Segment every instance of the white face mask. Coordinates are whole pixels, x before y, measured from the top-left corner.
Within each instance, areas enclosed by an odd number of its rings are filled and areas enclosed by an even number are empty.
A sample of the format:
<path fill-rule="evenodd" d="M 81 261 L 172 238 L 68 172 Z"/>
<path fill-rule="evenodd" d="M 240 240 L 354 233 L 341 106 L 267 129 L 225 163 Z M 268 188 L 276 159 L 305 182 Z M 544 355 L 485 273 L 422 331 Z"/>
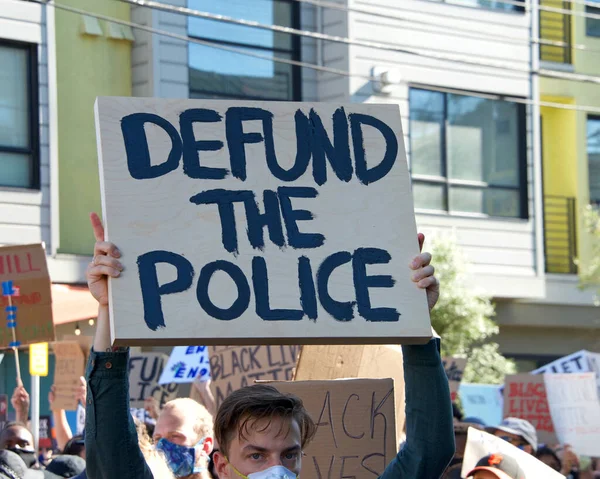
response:
<path fill-rule="evenodd" d="M 247 476 L 248 479 L 297 479 L 297 476 L 292 472 L 283 466 L 281 465 L 277 465 L 256 473 L 252 473 Z"/>

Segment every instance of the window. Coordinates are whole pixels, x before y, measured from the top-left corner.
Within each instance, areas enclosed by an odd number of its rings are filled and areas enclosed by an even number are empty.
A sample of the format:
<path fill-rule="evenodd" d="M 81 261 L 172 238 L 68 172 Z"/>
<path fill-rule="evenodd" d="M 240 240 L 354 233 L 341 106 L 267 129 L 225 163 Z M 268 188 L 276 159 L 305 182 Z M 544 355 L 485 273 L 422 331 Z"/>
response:
<path fill-rule="evenodd" d="M 0 46 L 0 111 L 0 186 L 5 187 L 32 188 L 39 188 L 39 165 L 37 108 L 37 45 L 25 44 L 1 41 Z"/>
<path fill-rule="evenodd" d="M 230 52 L 193 43 L 189 43 L 189 74 L 190 98 L 241 98 L 263 100 L 300 100 L 300 71 L 297 67 L 274 61 L 269 58 L 278 57 L 287 59 L 300 60 L 300 40 L 298 36 L 193 17 L 189 17 L 188 27 L 190 36 L 219 44 L 237 48 L 266 58 L 258 58 L 238 53 Z M 203 0 L 188 0 L 189 8 L 267 24 L 299 28 L 299 3 L 292 0 L 231 0 L 225 1 Z"/>
<path fill-rule="evenodd" d="M 411 162 L 415 207 L 421 209 L 505 217 L 527 217 L 527 199 L 525 167 L 525 106 L 514 103 L 412 88 L 410 92 L 410 140 Z"/>
<path fill-rule="evenodd" d="M 465 6 L 471 7 L 484 8 L 496 10 L 507 12 L 525 12 L 524 5 L 518 5 L 512 4 L 503 0 L 441 0 L 446 3 L 450 3 Z"/>
<path fill-rule="evenodd" d="M 590 203 L 600 204 L 600 117 L 588 117 L 587 126 L 587 145 L 588 165 L 589 185 Z"/>
<path fill-rule="evenodd" d="M 597 17 L 593 18 L 586 18 L 586 36 L 600 37 L 600 0 L 589 0 L 592 2 L 599 3 L 598 7 L 588 6 L 585 7 L 586 14 L 597 15 Z"/>

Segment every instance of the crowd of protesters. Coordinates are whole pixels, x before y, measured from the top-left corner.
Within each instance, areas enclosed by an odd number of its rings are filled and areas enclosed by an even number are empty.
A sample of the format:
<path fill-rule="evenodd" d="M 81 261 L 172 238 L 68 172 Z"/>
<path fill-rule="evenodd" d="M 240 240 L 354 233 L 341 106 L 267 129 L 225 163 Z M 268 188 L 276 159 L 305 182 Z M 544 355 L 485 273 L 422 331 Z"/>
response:
<path fill-rule="evenodd" d="M 0 479 L 61 478 L 118 479 L 167 479 L 176 478 L 199 479 L 293 479 L 301 477 L 303 451 L 315 435 L 317 427 L 298 397 L 281 393 L 271 385 L 259 384 L 240 389 L 228 396 L 216 412 L 209 400 L 208 408 L 188 397 L 171 400 L 161 409 L 151 400 L 146 403 L 151 423 L 142 422 L 132 416 L 129 406 L 128 348 L 111 348 L 108 317 L 109 301 L 107 277 L 119 278 L 123 268 L 119 261 L 120 253 L 114 244 L 105 241 L 103 228 L 97 215 L 91 215 L 96 241 L 94 258 L 87 271 L 89 290 L 99 303 L 96 334 L 86 373 L 76 393 L 77 400 L 86 406 L 85 430 L 82 436 L 72 434 L 64 411 L 53 410 L 53 421 L 56 432 L 57 454 L 38 456 L 28 424 L 29 396 L 23 386 L 16 388 L 11 401 L 16 413 L 16 421 L 6 424 L 0 434 Z M 600 476 L 593 461 L 578 456 L 567 446 L 539 445 L 534 427 L 523 419 L 507 418 L 497 427 L 489 428 L 478 418 L 463 418 L 456 406 L 453 411 L 447 379 L 441 360 L 439 337 L 425 345 L 403 346 L 406 407 L 406 437 L 399 450 L 380 477 L 384 479 L 404 478 L 409 479 L 460 478 L 468 428 L 484 429 L 538 459 L 569 478 L 590 479 Z M 525 475 L 517 459 L 508 455 L 493 454 L 482 458 L 466 476 L 478 479 L 524 479 Z M 439 296 L 439 285 L 428 253 L 421 253 L 410 265 L 416 287 L 426 290 L 430 309 L 434 307 Z M 51 391 L 48 399 L 52 407 L 55 393 Z"/>

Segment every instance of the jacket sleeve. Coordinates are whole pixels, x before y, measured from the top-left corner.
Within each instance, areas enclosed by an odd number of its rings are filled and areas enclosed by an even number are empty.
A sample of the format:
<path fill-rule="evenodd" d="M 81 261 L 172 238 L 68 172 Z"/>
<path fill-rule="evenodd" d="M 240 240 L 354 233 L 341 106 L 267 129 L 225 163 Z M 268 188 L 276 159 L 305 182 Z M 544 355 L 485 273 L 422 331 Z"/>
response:
<path fill-rule="evenodd" d="M 438 479 L 442 474 L 454 455 L 455 448 L 451 400 L 448 382 L 441 360 L 438 339 L 432 339 L 428 344 L 420 346 L 403 346 L 403 354 L 406 404 L 406 442 L 398 454 L 387 467 L 380 479 Z"/>
<path fill-rule="evenodd" d="M 87 477 L 91 479 L 113 479 L 121 477 L 131 479 L 154 479 L 139 447 L 137 434 L 129 406 L 129 390 L 128 369 L 129 351 L 95 353 L 92 349 L 86 370 L 87 388 L 86 420 L 85 433 Z"/>

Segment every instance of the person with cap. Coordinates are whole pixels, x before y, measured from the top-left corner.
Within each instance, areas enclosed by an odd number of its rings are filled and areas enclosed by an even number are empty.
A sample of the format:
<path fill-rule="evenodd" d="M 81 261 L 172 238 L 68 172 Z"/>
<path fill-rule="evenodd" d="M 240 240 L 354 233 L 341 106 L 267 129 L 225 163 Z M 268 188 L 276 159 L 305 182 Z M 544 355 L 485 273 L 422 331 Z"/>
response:
<path fill-rule="evenodd" d="M 72 478 L 84 472 L 86 468 L 86 464 L 85 460 L 78 456 L 64 454 L 55 457 L 46 468 L 45 472 L 49 472 L 61 478 Z"/>
<path fill-rule="evenodd" d="M 60 479 L 61 476 L 56 475 L 49 471 L 29 468 L 19 455 L 9 450 L 0 450 L 0 479 Z"/>
<path fill-rule="evenodd" d="M 486 456 L 479 461 L 474 469 L 467 474 L 467 478 L 482 479 L 525 479 L 525 474 L 519 465 L 516 459 L 510 456 L 496 453 Z"/>
<path fill-rule="evenodd" d="M 498 426 L 486 428 L 486 431 L 510 443 L 514 446 L 519 448 L 531 455 L 535 455 L 538 445 L 537 433 L 534 427 L 530 422 L 520 418 L 510 417 L 506 417 Z"/>

